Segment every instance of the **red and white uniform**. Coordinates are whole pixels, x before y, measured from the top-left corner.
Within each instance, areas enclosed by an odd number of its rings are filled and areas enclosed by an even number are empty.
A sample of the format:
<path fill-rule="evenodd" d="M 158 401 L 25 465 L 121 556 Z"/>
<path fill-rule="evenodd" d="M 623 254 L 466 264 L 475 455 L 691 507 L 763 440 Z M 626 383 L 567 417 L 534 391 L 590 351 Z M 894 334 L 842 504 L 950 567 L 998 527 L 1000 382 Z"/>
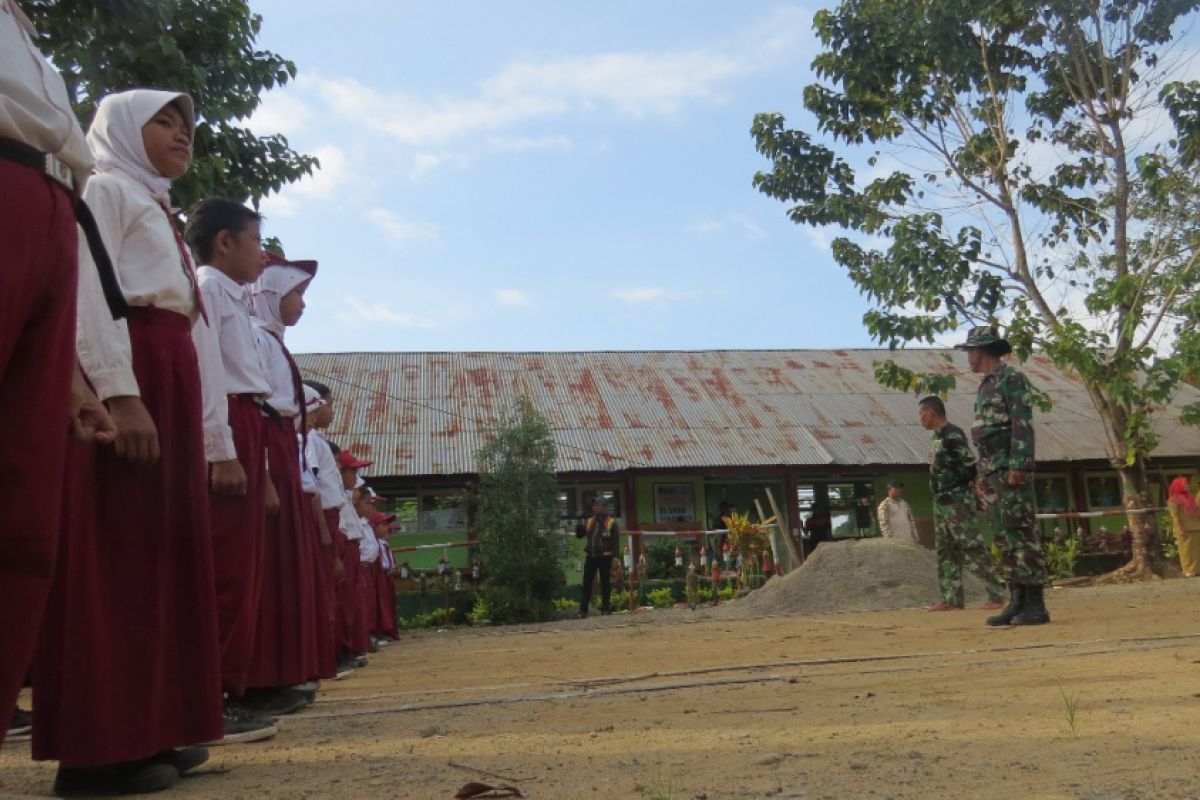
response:
<path fill-rule="evenodd" d="M 0 159 L 0 321 L 0 420 L 4 420 L 0 446 L 0 516 L 0 594 L 0 740 L 2 744 L 17 695 L 27 673 L 53 575 L 59 532 L 58 510 L 47 513 L 45 503 L 30 503 L 30 497 L 57 497 L 63 482 L 69 391 L 74 360 L 77 266 L 76 226 L 70 189 L 34 168 Z M 32 27 L 12 0 L 0 0 L 0 136 L 59 158 L 81 184 L 94 164 L 60 76 L 32 44 Z"/>
<path fill-rule="evenodd" d="M 117 322 L 81 303 L 78 325 L 79 357 L 102 397 L 137 394 L 156 426 L 161 456 L 155 465 L 135 465 L 118 459 L 110 448 L 72 447 L 59 562 L 35 665 L 34 758 L 59 760 L 64 767 L 95 767 L 144 758 L 171 748 L 220 738 L 223 730 L 218 638 L 211 537 L 209 529 L 200 372 L 191 332 L 199 316 L 191 264 L 164 209 L 169 181 L 154 172 L 142 144 L 141 129 L 166 103 L 177 102 L 191 119 L 191 100 L 185 95 L 138 89 L 102 99 L 87 139 L 100 170 L 84 191 L 131 307 L 128 319 Z M 79 254 L 85 271 L 92 269 L 87 249 Z"/>

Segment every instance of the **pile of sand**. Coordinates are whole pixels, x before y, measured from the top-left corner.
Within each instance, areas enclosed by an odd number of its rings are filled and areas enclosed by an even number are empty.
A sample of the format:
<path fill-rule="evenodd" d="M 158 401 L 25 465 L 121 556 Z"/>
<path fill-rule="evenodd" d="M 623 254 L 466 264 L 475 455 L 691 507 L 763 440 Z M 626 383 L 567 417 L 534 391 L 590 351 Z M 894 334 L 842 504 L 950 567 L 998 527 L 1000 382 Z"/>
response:
<path fill-rule="evenodd" d="M 883 538 L 822 543 L 800 568 L 785 576 L 772 578 L 762 587 L 738 601 L 717 610 L 731 616 L 755 616 L 819 612 L 881 610 L 921 607 L 937 602 L 940 598 L 937 580 L 937 560 L 933 552 L 921 546 Z M 986 593 L 982 583 L 973 574 L 964 574 L 964 587 L 968 606 L 985 602 Z"/>

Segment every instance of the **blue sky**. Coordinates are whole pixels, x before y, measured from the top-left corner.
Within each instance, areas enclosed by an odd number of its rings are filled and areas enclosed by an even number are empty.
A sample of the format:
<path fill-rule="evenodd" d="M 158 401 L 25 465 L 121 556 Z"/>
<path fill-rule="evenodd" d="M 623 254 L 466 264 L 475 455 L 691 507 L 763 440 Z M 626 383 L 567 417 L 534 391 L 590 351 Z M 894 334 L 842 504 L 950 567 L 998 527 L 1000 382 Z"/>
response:
<path fill-rule="evenodd" d="M 264 203 L 267 234 L 280 236 L 291 257 L 319 259 L 321 272 L 307 294 L 309 308 L 288 342 L 297 351 L 398 350 L 548 350 L 848 347 L 872 344 L 860 321 L 867 305 L 829 256 L 825 237 L 788 222 L 784 206 L 751 188 L 752 175 L 766 164 L 755 152 L 748 128 L 756 111 L 780 111 L 802 124 L 801 95 L 815 48 L 810 22 L 817 6 L 772 2 L 383 2 L 330 3 L 307 0 L 254 0 L 251 6 L 265 18 L 259 44 L 296 62 L 298 81 L 268 95 L 250 125 L 258 132 L 283 132 L 297 149 L 320 156 L 323 170 Z"/>

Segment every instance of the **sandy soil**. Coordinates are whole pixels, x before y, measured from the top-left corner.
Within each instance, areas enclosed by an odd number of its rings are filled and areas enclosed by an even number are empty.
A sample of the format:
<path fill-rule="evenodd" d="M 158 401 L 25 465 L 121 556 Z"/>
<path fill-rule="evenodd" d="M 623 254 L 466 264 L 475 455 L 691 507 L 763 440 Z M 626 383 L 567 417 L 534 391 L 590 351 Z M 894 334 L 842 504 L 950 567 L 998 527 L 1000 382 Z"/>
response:
<path fill-rule="evenodd" d="M 468 781 L 502 782 L 472 769 L 505 776 L 536 798 L 895 798 L 1025 798 L 1089 800 L 1200 798 L 1200 581 L 1175 580 L 1152 585 L 1054 591 L 1049 599 L 1054 623 L 1034 629 L 986 630 L 981 610 L 932 614 L 917 610 L 814 615 L 751 620 L 716 618 L 708 611 L 671 610 L 528 627 L 431 632 L 407 638 L 377 655 L 369 668 L 325 688 L 313 708 L 287 719 L 277 740 L 214 750 L 211 762 L 171 794 L 181 798 L 449 798 Z M 0 754 L 0 796 L 48 796 L 54 766 L 29 762 L 28 743 L 11 743 Z M 1064 696 L 1076 704 L 1072 726 Z"/>

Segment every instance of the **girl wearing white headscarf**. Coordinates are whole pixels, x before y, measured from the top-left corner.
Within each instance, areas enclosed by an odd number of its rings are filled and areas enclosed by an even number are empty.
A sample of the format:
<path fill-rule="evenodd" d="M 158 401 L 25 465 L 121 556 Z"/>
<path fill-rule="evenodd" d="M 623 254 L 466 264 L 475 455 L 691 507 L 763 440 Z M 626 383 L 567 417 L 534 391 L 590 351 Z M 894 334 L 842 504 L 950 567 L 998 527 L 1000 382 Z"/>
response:
<path fill-rule="evenodd" d="M 168 788 L 179 776 L 208 757 L 204 749 L 186 746 L 223 737 L 218 643 L 199 370 L 190 330 L 203 313 L 196 295 L 192 263 L 169 214 L 169 186 L 189 168 L 195 114 L 190 96 L 173 92 L 134 90 L 104 97 L 86 139 L 98 166 L 83 195 L 96 218 L 130 310 L 128 318 L 115 323 L 105 307 L 87 303 L 82 283 L 77 345 L 82 366 L 121 429 L 112 448 L 74 447 L 69 462 L 60 559 L 37 661 L 33 757 L 61 762 L 55 789 L 64 794 L 151 791 Z M 87 246 L 80 248 L 81 276 L 94 275 Z"/>
<path fill-rule="evenodd" d="M 248 689 L 241 701 L 253 710 L 269 711 L 296 693 L 296 686 L 311 691 L 313 681 L 337 675 L 330 612 L 325 601 L 312 502 L 302 491 L 301 454 L 297 432 L 305 432 L 303 386 L 298 369 L 283 342 L 285 329 L 297 323 L 304 308 L 302 295 L 316 272 L 316 262 L 289 261 L 268 253 L 268 265 L 252 289 L 256 342 L 272 388 L 267 402 L 282 416 L 282 423 L 265 423 L 268 469 L 279 499 L 279 511 L 267 519 L 266 552 L 273 554 L 263 565 L 262 587 L 254 646 L 247 677 Z"/>

